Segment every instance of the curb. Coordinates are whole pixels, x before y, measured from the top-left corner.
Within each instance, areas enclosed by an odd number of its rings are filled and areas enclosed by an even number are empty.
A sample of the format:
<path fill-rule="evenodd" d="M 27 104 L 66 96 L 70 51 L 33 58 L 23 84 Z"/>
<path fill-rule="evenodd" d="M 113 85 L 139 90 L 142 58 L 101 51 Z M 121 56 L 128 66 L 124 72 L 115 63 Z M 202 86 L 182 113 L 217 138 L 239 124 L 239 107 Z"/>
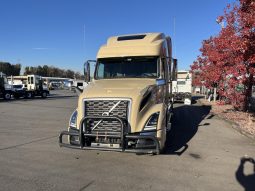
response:
<path fill-rule="evenodd" d="M 231 125 L 232 128 L 241 134 L 253 140 L 255 140 L 255 135 L 253 135 L 246 131 L 242 129 L 240 125 L 233 121 L 227 119 L 223 117 L 219 116 L 219 114 L 215 114 L 211 112 L 209 113 L 211 113 L 218 117 L 219 119 L 223 120 Z M 203 105 L 204 106 L 205 104 L 201 102 L 200 98 L 199 100 L 197 100 L 199 104 Z"/>
<path fill-rule="evenodd" d="M 222 117 L 217 114 L 216 115 L 219 119 L 223 120 L 231 125 L 232 128 L 241 134 L 251 139 L 255 140 L 255 135 L 253 135 L 248 132 L 247 132 L 241 128 L 241 126 L 235 122 L 224 118 L 225 117 Z"/>

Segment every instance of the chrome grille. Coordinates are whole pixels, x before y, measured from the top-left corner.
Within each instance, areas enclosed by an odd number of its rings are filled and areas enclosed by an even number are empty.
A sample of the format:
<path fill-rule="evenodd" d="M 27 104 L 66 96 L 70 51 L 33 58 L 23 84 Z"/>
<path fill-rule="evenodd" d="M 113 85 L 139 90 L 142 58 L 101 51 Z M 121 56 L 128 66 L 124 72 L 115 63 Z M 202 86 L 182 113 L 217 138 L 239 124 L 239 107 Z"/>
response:
<path fill-rule="evenodd" d="M 128 111 L 129 101 L 127 100 L 86 100 L 85 103 L 85 116 L 98 117 L 105 115 L 107 113 L 111 116 L 119 117 L 119 118 L 123 119 L 124 123 L 127 123 L 128 119 Z M 121 124 L 116 120 L 104 120 L 99 123 L 100 120 L 89 120 L 87 124 L 90 130 L 91 128 L 91 133 L 104 133 L 102 134 L 109 133 L 117 133 L 121 132 Z"/>

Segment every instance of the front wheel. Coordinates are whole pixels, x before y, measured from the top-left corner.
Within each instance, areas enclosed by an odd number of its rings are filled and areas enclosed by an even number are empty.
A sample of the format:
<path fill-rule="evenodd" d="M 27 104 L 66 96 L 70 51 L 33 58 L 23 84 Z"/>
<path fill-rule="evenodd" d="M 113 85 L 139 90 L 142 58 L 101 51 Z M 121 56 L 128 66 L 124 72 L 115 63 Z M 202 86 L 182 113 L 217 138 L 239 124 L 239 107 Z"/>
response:
<path fill-rule="evenodd" d="M 47 96 L 47 92 L 42 92 L 41 96 L 42 98 L 46 98 Z"/>
<path fill-rule="evenodd" d="M 7 91 L 4 95 L 4 99 L 6 100 L 10 100 L 11 98 L 11 94 L 8 92 Z"/>
<path fill-rule="evenodd" d="M 31 97 L 32 99 L 32 93 L 31 92 L 27 92 L 26 94 L 26 98 L 30 99 Z"/>

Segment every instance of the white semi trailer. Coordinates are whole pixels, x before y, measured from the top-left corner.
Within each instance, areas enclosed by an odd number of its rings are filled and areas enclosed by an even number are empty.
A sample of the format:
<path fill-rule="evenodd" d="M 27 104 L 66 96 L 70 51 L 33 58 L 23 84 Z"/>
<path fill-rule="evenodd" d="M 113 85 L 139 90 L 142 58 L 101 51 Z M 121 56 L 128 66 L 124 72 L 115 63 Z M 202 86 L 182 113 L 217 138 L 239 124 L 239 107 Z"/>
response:
<path fill-rule="evenodd" d="M 172 89 L 173 93 L 173 100 L 176 101 L 184 102 L 185 104 L 190 105 L 192 101 L 192 77 L 190 71 L 184 70 L 179 70 L 177 74 L 177 80 L 175 81 L 173 81 Z"/>

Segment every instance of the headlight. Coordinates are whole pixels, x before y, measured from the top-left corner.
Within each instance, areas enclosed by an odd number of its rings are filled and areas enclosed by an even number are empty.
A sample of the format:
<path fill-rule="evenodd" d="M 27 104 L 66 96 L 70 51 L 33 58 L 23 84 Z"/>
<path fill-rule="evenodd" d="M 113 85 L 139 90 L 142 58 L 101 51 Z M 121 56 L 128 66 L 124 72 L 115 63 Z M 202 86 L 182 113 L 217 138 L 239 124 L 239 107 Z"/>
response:
<path fill-rule="evenodd" d="M 152 98 L 155 102 L 155 104 L 160 104 L 164 102 L 164 96 L 162 95 L 166 95 L 165 94 L 163 86 L 158 86 L 154 88 L 152 94 Z"/>
<path fill-rule="evenodd" d="M 159 113 L 159 112 L 152 114 L 146 123 L 145 128 L 144 126 L 144 131 L 156 130 L 158 121 Z"/>
<path fill-rule="evenodd" d="M 77 115 L 78 113 L 76 109 L 72 114 L 69 122 L 69 126 L 72 127 L 77 128 Z"/>

